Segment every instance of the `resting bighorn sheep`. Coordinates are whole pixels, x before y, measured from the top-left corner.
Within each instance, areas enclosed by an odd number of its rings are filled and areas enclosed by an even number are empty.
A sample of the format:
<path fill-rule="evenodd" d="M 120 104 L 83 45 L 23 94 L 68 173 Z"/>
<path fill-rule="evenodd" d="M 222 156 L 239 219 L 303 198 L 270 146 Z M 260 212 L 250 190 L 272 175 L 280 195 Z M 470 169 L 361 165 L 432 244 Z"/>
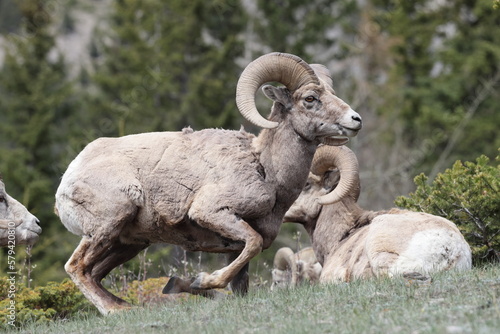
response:
<path fill-rule="evenodd" d="M 273 263 L 272 278 L 272 284 L 271 289 L 289 287 L 293 287 L 303 282 L 316 283 L 319 279 L 322 268 L 316 258 L 313 248 L 309 247 L 304 248 L 295 253 L 288 247 L 282 247 L 276 252 Z"/>
<path fill-rule="evenodd" d="M 3 181 L 0 174 L 0 247 L 9 247 L 23 244 L 32 245 L 36 243 L 42 230 L 38 224 L 39 220 L 33 215 L 19 202 L 7 194 Z"/>
<path fill-rule="evenodd" d="M 319 65 L 309 65 L 297 56 L 280 53 L 272 53 L 261 57 L 250 63 L 242 73 L 237 85 L 236 102 L 241 113 L 249 122 L 264 128 L 257 137 L 243 130 L 237 131 L 214 129 L 194 131 L 147 133 L 115 138 L 100 138 L 89 144 L 71 163 L 63 176 L 56 194 L 56 212 L 68 230 L 82 236 L 82 240 L 65 266 L 67 272 L 86 297 L 104 314 L 129 306 L 126 302 L 109 293 L 101 284 L 101 280 L 114 268 L 132 258 L 152 243 L 177 244 L 190 251 L 231 253 L 232 262 L 223 268 L 212 273 L 200 273 L 189 286 L 194 289 L 223 288 L 230 283 L 234 292 L 245 293 L 248 287 L 248 264 L 251 258 L 268 247 L 278 234 L 284 214 L 297 197 L 306 181 L 314 154 L 319 143 L 338 145 L 346 142 L 346 137 L 355 136 L 361 128 L 361 117 L 335 95 L 327 69 Z M 255 93 L 262 84 L 275 81 L 286 87 L 263 86 L 263 91 L 267 97 L 274 101 L 269 119 L 262 118 L 255 107 Z"/>
<path fill-rule="evenodd" d="M 360 190 L 358 162 L 353 152 L 346 147 L 323 147 L 319 147 L 314 158 L 308 182 L 299 197 L 285 215 L 284 222 L 295 222 L 303 224 L 311 238 L 318 261 L 323 265 L 320 282 L 344 281 L 382 275 L 392 275 L 414 272 L 426 273 L 454 268 L 467 269 L 471 267 L 471 249 L 456 226 L 449 220 L 430 214 L 397 209 L 376 212 L 363 210 L 357 203 Z M 341 198 L 327 200 L 340 200 L 333 204 L 325 205 L 324 195 L 347 184 L 349 195 Z"/>

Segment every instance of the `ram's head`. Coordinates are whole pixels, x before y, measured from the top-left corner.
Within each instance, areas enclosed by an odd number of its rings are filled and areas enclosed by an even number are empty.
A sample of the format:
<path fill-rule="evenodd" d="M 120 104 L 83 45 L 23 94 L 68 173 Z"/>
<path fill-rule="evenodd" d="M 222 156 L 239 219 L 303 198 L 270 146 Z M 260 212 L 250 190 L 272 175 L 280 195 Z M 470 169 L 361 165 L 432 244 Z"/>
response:
<path fill-rule="evenodd" d="M 285 222 L 296 222 L 308 226 L 313 225 L 321 211 L 322 205 L 335 203 L 348 196 L 357 201 L 360 192 L 359 181 L 359 167 L 357 159 L 354 153 L 348 148 L 344 146 L 335 147 L 329 146 L 320 146 L 315 154 L 307 182 L 299 196 L 286 213 L 284 219 Z"/>
<path fill-rule="evenodd" d="M 270 129 L 279 127 L 283 123 L 283 119 L 288 118 L 296 133 L 305 140 L 312 141 L 318 141 L 327 145 L 341 145 L 347 142 L 347 137 L 355 137 L 363 125 L 360 115 L 351 109 L 349 105 L 339 98 L 332 87 L 332 81 L 328 70 L 322 65 L 314 64 L 310 65 L 298 57 L 293 55 L 281 53 L 271 53 L 257 59 L 245 68 L 238 83 L 236 98 L 236 102 L 240 111 L 244 117 L 252 123 L 261 127 Z M 269 120 L 262 117 L 258 112 L 255 105 L 255 93 L 262 84 L 273 81 L 281 83 L 285 87 L 277 87 L 270 85 L 266 85 L 262 88 L 265 95 L 274 101 L 273 111 Z"/>

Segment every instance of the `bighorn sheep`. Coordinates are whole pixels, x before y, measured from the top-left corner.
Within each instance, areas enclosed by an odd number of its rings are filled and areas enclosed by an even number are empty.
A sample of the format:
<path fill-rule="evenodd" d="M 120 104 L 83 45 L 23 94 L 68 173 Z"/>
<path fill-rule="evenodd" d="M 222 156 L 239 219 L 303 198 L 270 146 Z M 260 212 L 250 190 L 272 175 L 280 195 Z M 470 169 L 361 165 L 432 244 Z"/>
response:
<path fill-rule="evenodd" d="M 309 65 L 297 56 L 280 53 L 272 53 L 261 57 L 250 63 L 242 73 L 237 85 L 236 102 L 241 113 L 249 122 L 264 128 L 257 137 L 243 130 L 237 131 L 214 129 L 194 131 L 147 133 L 115 138 L 100 138 L 89 144 L 71 163 L 63 176 L 56 194 L 56 212 L 68 230 L 82 236 L 82 240 L 65 266 L 67 272 L 86 297 L 104 314 L 130 306 L 106 290 L 100 282 L 112 269 L 134 257 L 138 252 L 153 243 L 177 244 L 190 251 L 230 253 L 232 262 L 225 267 L 212 273 L 199 273 L 189 286 L 194 289 L 222 288 L 230 283 L 234 292 L 245 293 L 248 288 L 248 264 L 251 258 L 268 247 L 277 235 L 285 212 L 297 197 L 306 181 L 314 154 L 319 144 L 340 145 L 346 142 L 346 137 L 354 137 L 361 128 L 361 117 L 334 93 L 328 71 L 322 65 Z M 264 86 L 263 91 L 267 97 L 274 101 L 269 119 L 262 118 L 255 107 L 255 93 L 262 84 L 272 81 L 282 83 L 285 87 Z"/>
<path fill-rule="evenodd" d="M 303 282 L 315 283 L 319 281 L 320 274 L 322 269 L 321 265 L 317 260 L 313 248 L 309 247 L 304 248 L 295 253 L 288 247 L 281 247 L 276 253 L 274 258 L 272 274 L 272 282 L 271 289 L 289 287 L 293 287 Z"/>
<path fill-rule="evenodd" d="M 33 215 L 20 203 L 6 193 L 5 186 L 0 174 L 0 247 L 12 247 L 23 244 L 32 245 L 36 243 L 42 230 L 38 224 L 39 220 Z"/>
<path fill-rule="evenodd" d="M 353 152 L 346 147 L 329 147 L 323 146 L 318 148 L 312 164 L 311 173 L 301 195 L 285 214 L 284 221 L 302 223 L 309 234 L 318 260 L 323 266 L 319 282 L 346 281 L 373 276 L 402 274 L 410 272 L 419 272 L 423 274 L 452 268 L 467 269 L 471 267 L 471 249 L 456 226 L 449 220 L 430 214 L 397 209 L 376 212 L 363 210 L 357 203 L 360 190 L 358 162 Z M 349 189 L 349 195 L 332 204 L 326 205 L 323 195 L 346 185 Z"/>

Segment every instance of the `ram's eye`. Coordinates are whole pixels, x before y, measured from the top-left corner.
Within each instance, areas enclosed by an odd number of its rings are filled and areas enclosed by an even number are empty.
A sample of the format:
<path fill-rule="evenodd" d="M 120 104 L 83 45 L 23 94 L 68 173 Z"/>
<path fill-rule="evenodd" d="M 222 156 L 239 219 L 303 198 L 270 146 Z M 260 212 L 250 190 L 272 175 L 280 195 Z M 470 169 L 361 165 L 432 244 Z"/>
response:
<path fill-rule="evenodd" d="M 0 195 L 0 203 L 4 203 L 6 200 L 4 196 Z"/>
<path fill-rule="evenodd" d="M 313 96 L 307 96 L 305 99 L 306 102 L 313 102 L 315 99 L 315 97 Z"/>

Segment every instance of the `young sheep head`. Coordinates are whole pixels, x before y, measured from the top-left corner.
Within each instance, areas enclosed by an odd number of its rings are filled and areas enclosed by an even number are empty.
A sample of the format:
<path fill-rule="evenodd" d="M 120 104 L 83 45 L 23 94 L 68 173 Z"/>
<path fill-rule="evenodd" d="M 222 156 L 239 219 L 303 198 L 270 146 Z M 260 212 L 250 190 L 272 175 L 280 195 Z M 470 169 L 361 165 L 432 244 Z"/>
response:
<path fill-rule="evenodd" d="M 33 215 L 20 203 L 6 193 L 4 184 L 0 177 L 0 247 L 6 247 L 10 245 L 16 245 L 25 244 L 32 245 L 37 241 L 42 230 L 38 224 L 38 219 Z M 15 231 L 15 233 L 9 231 Z M 11 237 L 14 235 L 14 239 Z"/>
<path fill-rule="evenodd" d="M 312 283 L 316 283 L 319 279 L 321 273 L 322 267 L 318 262 L 312 247 L 306 247 L 295 253 L 288 247 L 281 247 L 274 256 L 272 275 L 272 283 L 271 290 L 282 288 L 293 287 L 305 282 Z"/>

